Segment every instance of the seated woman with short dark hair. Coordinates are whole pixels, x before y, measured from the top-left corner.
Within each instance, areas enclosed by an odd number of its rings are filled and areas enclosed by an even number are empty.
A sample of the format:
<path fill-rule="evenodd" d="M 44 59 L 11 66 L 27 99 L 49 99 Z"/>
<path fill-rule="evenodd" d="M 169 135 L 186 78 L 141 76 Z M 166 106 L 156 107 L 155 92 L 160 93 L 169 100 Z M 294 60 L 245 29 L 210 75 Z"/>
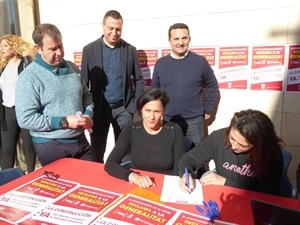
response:
<path fill-rule="evenodd" d="M 185 152 L 183 133 L 179 125 L 168 121 L 169 122 L 163 120 L 164 110 L 169 102 L 169 98 L 165 92 L 158 88 L 146 90 L 137 101 L 137 109 L 142 118 L 142 120 L 129 125 L 123 129 L 114 148 L 105 163 L 105 171 L 109 173 L 112 176 L 134 183 L 140 187 L 147 188 L 154 184 L 152 180 L 147 176 L 136 174 L 133 169 L 127 169 L 121 166 L 120 164 L 123 158 L 127 153 L 130 150 L 133 168 L 143 170 L 171 175 L 178 175 L 178 164 L 181 157 Z"/>

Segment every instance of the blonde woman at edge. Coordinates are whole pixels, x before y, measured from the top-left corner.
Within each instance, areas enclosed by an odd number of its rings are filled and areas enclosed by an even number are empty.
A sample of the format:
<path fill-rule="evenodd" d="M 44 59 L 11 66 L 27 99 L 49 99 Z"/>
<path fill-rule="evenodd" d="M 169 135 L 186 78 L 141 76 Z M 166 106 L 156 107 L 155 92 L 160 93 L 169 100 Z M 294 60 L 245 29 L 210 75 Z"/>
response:
<path fill-rule="evenodd" d="M 0 93 L 1 103 L 0 110 L 2 149 L 2 163 L 0 160 L 1 169 L 14 168 L 17 151 L 17 144 L 20 133 L 21 133 L 25 155 L 25 159 L 27 168 L 27 172 L 31 172 L 35 170 L 36 156 L 29 130 L 21 129 L 18 125 L 15 110 L 15 93 L 16 83 L 19 75 L 34 58 L 35 52 L 34 46 L 28 42 L 24 41 L 21 37 L 9 34 L 0 37 L 1 54 L 0 55 Z"/>

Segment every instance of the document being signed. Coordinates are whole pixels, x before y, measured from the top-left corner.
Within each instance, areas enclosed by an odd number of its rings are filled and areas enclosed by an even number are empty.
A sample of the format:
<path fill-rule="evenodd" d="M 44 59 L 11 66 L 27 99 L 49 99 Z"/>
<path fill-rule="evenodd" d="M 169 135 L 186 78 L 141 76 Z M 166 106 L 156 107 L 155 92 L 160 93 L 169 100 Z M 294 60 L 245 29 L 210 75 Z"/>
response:
<path fill-rule="evenodd" d="M 187 204 L 193 204 L 202 205 L 203 203 L 203 193 L 202 186 L 199 181 L 199 179 L 195 179 L 196 187 L 191 193 L 186 193 L 181 190 L 179 186 L 179 181 L 180 177 L 178 176 L 165 175 L 164 180 L 160 201 L 165 202 L 169 202 Z"/>

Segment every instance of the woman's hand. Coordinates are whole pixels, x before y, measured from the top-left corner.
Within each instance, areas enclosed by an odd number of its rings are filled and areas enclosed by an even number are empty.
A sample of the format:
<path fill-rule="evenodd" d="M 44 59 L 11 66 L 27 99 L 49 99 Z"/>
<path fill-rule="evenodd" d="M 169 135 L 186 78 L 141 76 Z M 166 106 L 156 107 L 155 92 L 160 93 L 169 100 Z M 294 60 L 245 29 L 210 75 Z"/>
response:
<path fill-rule="evenodd" d="M 130 178 L 130 182 L 131 182 L 137 185 L 142 188 L 148 188 L 152 186 L 155 186 L 155 184 L 151 179 L 149 176 L 143 176 L 136 173 L 132 173 L 134 174 L 131 174 Z"/>
<path fill-rule="evenodd" d="M 194 180 L 191 176 L 190 173 L 188 178 L 189 180 L 189 186 L 190 186 L 189 188 L 186 181 L 186 177 L 185 173 L 182 177 L 181 179 L 180 177 L 179 183 L 180 189 L 184 192 L 188 193 L 192 192 L 195 188 L 195 185 Z"/>
<path fill-rule="evenodd" d="M 214 172 L 211 172 L 206 175 L 201 177 L 200 179 L 200 183 L 203 185 L 224 185 L 226 180 L 227 179 L 223 177 Z"/>

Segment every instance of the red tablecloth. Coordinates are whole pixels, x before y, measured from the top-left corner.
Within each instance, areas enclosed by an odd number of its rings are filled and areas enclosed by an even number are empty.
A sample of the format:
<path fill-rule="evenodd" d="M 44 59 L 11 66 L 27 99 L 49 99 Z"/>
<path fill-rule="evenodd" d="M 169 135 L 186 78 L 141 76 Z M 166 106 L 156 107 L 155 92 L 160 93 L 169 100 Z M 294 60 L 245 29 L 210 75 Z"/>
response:
<path fill-rule="evenodd" d="M 60 175 L 60 178 L 77 182 L 86 185 L 124 194 L 128 193 L 138 186 L 110 176 L 104 171 L 104 165 L 99 163 L 85 161 L 81 160 L 66 158 L 57 161 L 35 171 L 9 183 L 0 187 L 0 195 L 42 175 L 44 170 L 53 172 Z M 259 199 L 299 210 L 300 208 L 300 201 L 292 199 L 243 190 L 224 186 L 204 186 L 203 188 L 204 198 L 206 201 L 210 199 L 214 200 L 218 203 L 222 218 L 223 221 L 248 225 L 253 224 L 252 212 L 250 200 L 253 198 Z M 150 187 L 149 190 L 158 194 L 161 193 L 163 183 L 164 175 L 143 171 L 139 171 L 143 174 L 146 174 L 155 179 L 156 186 Z M 193 205 L 182 204 L 164 203 L 167 205 L 176 208 L 188 211 L 193 213 L 197 213 Z"/>

